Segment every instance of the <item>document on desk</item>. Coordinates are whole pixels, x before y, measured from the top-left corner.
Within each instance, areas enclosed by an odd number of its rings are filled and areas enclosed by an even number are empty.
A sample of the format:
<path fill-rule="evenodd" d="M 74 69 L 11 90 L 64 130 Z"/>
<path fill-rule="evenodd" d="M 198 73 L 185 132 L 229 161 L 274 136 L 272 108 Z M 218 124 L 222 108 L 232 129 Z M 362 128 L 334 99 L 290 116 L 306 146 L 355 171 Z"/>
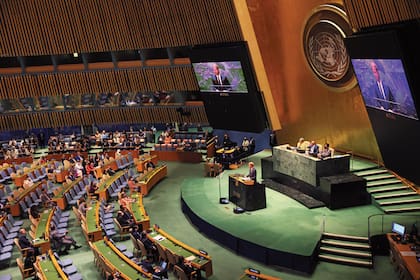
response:
<path fill-rule="evenodd" d="M 404 256 L 416 256 L 416 252 L 414 251 L 401 251 L 401 255 Z"/>
<path fill-rule="evenodd" d="M 189 261 L 193 261 L 196 257 L 193 255 L 190 256 L 185 258 L 185 259 Z"/>
<path fill-rule="evenodd" d="M 162 241 L 165 240 L 165 237 L 161 235 L 158 235 L 154 237 L 153 238 L 158 241 Z"/>

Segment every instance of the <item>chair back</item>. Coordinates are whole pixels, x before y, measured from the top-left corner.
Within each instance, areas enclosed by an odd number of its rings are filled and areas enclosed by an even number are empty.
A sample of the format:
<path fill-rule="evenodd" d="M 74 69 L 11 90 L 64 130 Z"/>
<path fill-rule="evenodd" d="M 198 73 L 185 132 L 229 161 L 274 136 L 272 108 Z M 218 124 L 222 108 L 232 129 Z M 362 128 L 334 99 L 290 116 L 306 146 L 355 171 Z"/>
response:
<path fill-rule="evenodd" d="M 177 265 L 174 265 L 174 272 L 176 276 L 177 276 L 179 280 L 189 280 L 188 277 L 183 269 Z"/>
<path fill-rule="evenodd" d="M 25 269 L 24 266 L 24 264 L 21 258 L 17 258 L 16 261 L 17 264 L 21 273 L 22 277 L 22 279 L 25 279 L 33 276 L 34 274 L 35 276 L 35 270 L 33 268 L 29 268 Z"/>

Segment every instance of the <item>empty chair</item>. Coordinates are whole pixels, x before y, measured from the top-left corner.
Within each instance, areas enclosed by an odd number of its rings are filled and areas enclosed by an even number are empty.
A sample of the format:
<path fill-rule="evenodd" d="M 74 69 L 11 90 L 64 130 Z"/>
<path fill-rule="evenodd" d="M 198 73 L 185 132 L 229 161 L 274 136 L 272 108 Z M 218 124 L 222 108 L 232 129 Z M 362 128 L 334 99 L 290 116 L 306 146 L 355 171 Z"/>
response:
<path fill-rule="evenodd" d="M 106 229 L 105 225 L 102 222 L 100 225 L 104 232 L 107 237 L 112 237 L 116 235 L 117 233 L 114 228 L 110 229 Z"/>
<path fill-rule="evenodd" d="M 63 211 L 58 207 L 56 207 L 55 210 L 55 212 L 59 214 L 60 217 L 67 217 L 67 219 L 70 215 L 70 211 Z"/>
<path fill-rule="evenodd" d="M 73 189 L 75 188 L 73 188 L 69 190 L 70 194 L 72 198 L 73 199 L 78 200 L 84 195 L 80 194 L 81 195 L 76 194 L 75 190 Z"/>
<path fill-rule="evenodd" d="M 21 226 L 23 225 L 23 221 L 21 221 L 15 220 L 11 214 L 8 214 L 7 217 L 7 219 L 11 222 L 13 226 Z"/>
<path fill-rule="evenodd" d="M 39 204 L 41 203 L 41 200 L 38 196 L 37 198 L 36 192 L 31 192 L 30 195 L 31 198 L 34 203 Z"/>
<path fill-rule="evenodd" d="M 73 265 L 73 261 L 70 259 L 60 259 L 59 255 L 55 252 L 53 254 L 57 261 L 60 260 L 62 266 L 67 267 Z"/>
<path fill-rule="evenodd" d="M 29 208 L 26 204 L 25 201 L 21 200 L 20 202 L 19 200 L 19 204 L 22 211 L 22 215 L 25 215 L 27 212 Z"/>
<path fill-rule="evenodd" d="M 10 246 L 14 244 L 14 240 L 13 238 L 9 239 L 5 239 L 5 238 L 1 232 L 0 235 L 0 242 L 1 246 L 6 247 L 6 246 Z"/>
<path fill-rule="evenodd" d="M 0 230 L 6 240 L 12 239 L 17 237 L 18 236 L 18 232 L 12 232 L 14 233 L 7 232 L 9 231 L 5 228 L 7 227 L 2 226 L 1 225 Z"/>
<path fill-rule="evenodd" d="M 60 266 L 63 271 L 66 275 L 71 275 L 77 273 L 77 269 L 76 266 L 72 265 L 65 266 L 63 262 L 59 259 L 57 259 L 57 262 Z"/>
<path fill-rule="evenodd" d="M 65 193 L 65 197 L 67 201 L 67 203 L 71 206 L 76 206 L 77 204 L 77 200 L 71 197 L 72 196 L 68 193 Z"/>
<path fill-rule="evenodd" d="M 20 228 L 19 226 L 13 226 L 10 221 L 6 220 L 3 223 L 3 225 L 8 229 L 6 230 L 10 233 L 18 232 Z"/>
<path fill-rule="evenodd" d="M 6 246 L 4 247 L 0 245 L 0 254 L 2 254 L 6 253 L 11 252 L 13 251 L 13 247 L 12 245 Z"/>

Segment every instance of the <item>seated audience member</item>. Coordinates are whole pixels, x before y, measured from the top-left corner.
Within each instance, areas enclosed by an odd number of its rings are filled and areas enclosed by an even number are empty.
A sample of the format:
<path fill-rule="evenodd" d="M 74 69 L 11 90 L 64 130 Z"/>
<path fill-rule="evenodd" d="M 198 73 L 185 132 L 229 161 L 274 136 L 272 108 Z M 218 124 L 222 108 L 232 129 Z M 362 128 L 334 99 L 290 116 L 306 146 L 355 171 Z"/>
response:
<path fill-rule="evenodd" d="M 26 230 L 23 228 L 22 227 L 19 231 L 18 242 L 21 249 L 28 249 L 28 253 L 30 251 L 36 256 L 40 255 L 39 249 L 36 247 L 34 247 L 32 242 L 30 241 L 29 240 L 26 235 Z"/>
<path fill-rule="evenodd" d="M 97 199 L 98 195 L 95 193 L 99 188 L 96 182 L 94 181 L 92 181 L 88 187 L 88 192 L 89 196 L 95 199 Z"/>
<path fill-rule="evenodd" d="M 107 280 L 118 280 L 125 279 L 120 275 L 119 271 L 115 271 L 114 273 L 110 274 L 109 275 L 106 279 Z"/>
<path fill-rule="evenodd" d="M 330 148 L 328 143 L 325 143 L 323 147 L 323 148 L 318 155 L 318 158 L 323 159 L 331 157 L 332 153 L 332 150 Z"/>
<path fill-rule="evenodd" d="M 72 245 L 74 249 L 78 249 L 81 248 L 81 245 L 78 245 L 76 241 L 70 236 L 68 234 L 68 230 L 64 233 L 59 233 L 55 228 L 55 226 L 51 226 L 50 231 L 51 238 L 53 238 L 55 242 L 57 242 L 60 248 L 64 247 L 59 253 L 59 254 L 67 255 Z"/>
<path fill-rule="evenodd" d="M 79 204 L 78 209 L 80 213 L 84 216 L 86 216 L 87 210 L 91 209 L 89 208 L 91 207 L 88 207 L 87 203 L 84 198 L 82 198 L 79 200 Z"/>
<path fill-rule="evenodd" d="M 155 167 L 154 163 L 150 160 L 149 161 L 145 163 L 145 169 L 148 171 L 150 171 L 154 169 Z"/>
<path fill-rule="evenodd" d="M 153 264 L 153 259 L 149 258 L 151 257 L 146 257 L 145 259 L 140 262 L 140 266 L 141 266 L 143 270 L 149 273 L 152 273 L 154 271 Z"/>
<path fill-rule="evenodd" d="M 51 198 L 48 194 L 46 190 L 47 189 L 43 189 L 43 190 L 40 196 L 41 201 L 43 206 L 47 208 L 50 208 L 57 205 L 57 203 L 51 199 Z"/>
<path fill-rule="evenodd" d="M 128 226 L 132 227 L 136 224 L 135 223 L 133 219 L 128 217 L 123 211 L 119 210 L 117 213 L 117 217 L 116 218 L 119 223 L 122 227 Z"/>
<path fill-rule="evenodd" d="M 192 266 L 191 261 L 187 260 L 181 255 L 178 257 L 178 261 L 177 264 L 185 273 L 188 277 L 189 280 L 195 271 L 194 267 Z M 201 279 L 201 275 L 199 271 L 197 271 L 196 275 L 196 279 Z"/>
<path fill-rule="evenodd" d="M 245 138 L 244 136 L 241 146 L 243 151 L 247 152 L 249 149 L 249 141 L 246 136 Z"/>
<path fill-rule="evenodd" d="M 23 185 L 22 185 L 24 189 L 26 189 L 32 187 L 34 184 L 33 180 L 28 176 L 23 182 Z"/>
<path fill-rule="evenodd" d="M 136 182 L 132 176 L 130 176 L 127 182 L 127 185 L 129 189 L 130 194 L 134 194 L 134 193 L 138 192 L 139 187 L 136 183 Z"/>
<path fill-rule="evenodd" d="M 93 163 L 92 161 L 88 163 L 85 168 L 86 172 L 86 175 L 91 175 L 89 174 L 96 175 L 95 172 L 95 168 L 94 161 Z"/>
<path fill-rule="evenodd" d="M 319 148 L 315 141 L 313 139 L 308 147 L 308 154 L 314 157 L 317 157 L 319 152 Z"/>
<path fill-rule="evenodd" d="M 135 201 L 135 199 L 132 199 L 130 196 L 129 198 L 125 192 L 122 192 L 119 200 L 119 204 L 123 207 L 125 208 L 129 207 L 131 203 Z"/>
<path fill-rule="evenodd" d="M 160 266 L 155 266 L 152 273 L 153 277 L 153 279 L 168 279 L 167 267 L 164 268 Z"/>
<path fill-rule="evenodd" d="M 29 213 L 32 217 L 33 218 L 37 220 L 40 218 L 40 214 L 37 206 L 36 205 L 32 205 L 29 210 Z"/>
<path fill-rule="evenodd" d="M 296 150 L 299 152 L 305 152 L 306 148 L 305 145 L 305 141 L 303 137 L 299 138 L 299 139 L 296 145 Z"/>

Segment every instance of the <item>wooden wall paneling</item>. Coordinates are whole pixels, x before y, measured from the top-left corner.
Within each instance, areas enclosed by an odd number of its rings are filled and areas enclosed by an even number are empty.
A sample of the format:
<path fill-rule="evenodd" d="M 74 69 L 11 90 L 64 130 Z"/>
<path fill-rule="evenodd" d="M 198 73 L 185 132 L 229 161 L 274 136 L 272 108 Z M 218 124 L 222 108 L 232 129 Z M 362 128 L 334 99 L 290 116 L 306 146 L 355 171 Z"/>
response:
<path fill-rule="evenodd" d="M 97 14 L 96 6 L 93 0 L 88 0 L 86 1 L 81 1 L 77 4 L 79 4 L 79 10 L 80 16 L 82 20 L 80 28 L 83 36 L 82 40 L 86 43 L 85 48 L 80 51 L 87 52 L 93 52 L 98 51 L 98 42 L 103 40 L 103 36 L 102 31 L 98 30 L 97 23 L 101 21 Z M 91 40 L 91 38 L 95 38 L 95 40 Z"/>
<path fill-rule="evenodd" d="M 149 29 L 149 25 L 147 24 L 148 18 L 147 20 L 148 15 L 143 13 L 144 9 L 144 1 L 130 0 L 126 0 L 125 12 L 127 21 L 130 27 L 131 32 L 131 36 L 133 39 L 135 47 L 136 45 L 139 49 L 143 48 L 147 48 L 152 45 L 151 40 L 151 35 L 152 30 Z"/>
<path fill-rule="evenodd" d="M 0 99 L 6 99 L 8 97 L 7 92 L 7 87 L 4 85 L 6 84 L 5 77 L 0 76 Z"/>
<path fill-rule="evenodd" d="M 107 5 L 99 5 L 103 8 L 98 11 L 101 19 L 103 23 L 102 27 L 105 35 L 107 48 L 110 50 L 115 50 L 119 49 L 119 41 L 121 41 L 119 32 L 114 29 L 114 27 L 118 27 L 119 30 L 121 30 L 120 24 L 117 15 L 117 7 L 121 5 L 118 2 L 116 3 L 111 0 L 102 1 Z M 114 10 L 116 11 L 111 12 L 110 9 Z"/>
<path fill-rule="evenodd" d="M 178 2 L 179 1 L 172 0 L 174 1 L 167 1 L 168 9 L 168 11 L 171 11 L 172 18 L 171 19 L 171 25 L 172 23 L 171 32 L 174 39 L 174 45 L 176 46 L 180 46 L 187 45 L 184 36 L 185 36 L 184 27 L 185 22 L 183 22 L 181 16 L 182 12 L 183 12 L 181 7 Z"/>
<path fill-rule="evenodd" d="M 400 9 L 401 13 L 401 20 L 406 20 L 410 18 L 411 17 L 411 13 L 410 8 L 411 8 L 410 1 L 399 1 L 397 7 Z M 418 4 L 418 1 L 417 2 Z"/>
<path fill-rule="evenodd" d="M 126 7 L 129 1 L 123 1 L 113 0 L 118 2 L 117 10 L 116 14 L 118 17 L 119 24 L 121 27 L 119 31 L 117 26 L 116 33 L 119 34 L 121 39 L 118 43 L 119 47 L 118 49 L 127 49 L 132 50 L 137 48 L 133 41 L 133 37 L 131 33 L 131 28 L 135 28 L 134 26 L 130 26 L 127 20 Z"/>
<path fill-rule="evenodd" d="M 77 91 L 79 94 L 90 93 L 95 92 L 91 90 L 90 84 L 91 82 L 90 77 L 92 77 L 92 75 L 90 76 L 86 75 L 86 73 L 85 72 L 81 72 L 77 73 L 77 75 L 78 76 L 74 75 L 76 78 L 79 86 Z M 94 79 L 94 76 L 93 77 Z"/>
<path fill-rule="evenodd" d="M 138 40 L 135 38 L 139 38 L 141 33 L 137 19 L 138 14 L 140 14 L 137 10 L 136 2 L 137 3 L 141 1 L 136 1 L 128 0 L 122 2 L 121 5 L 122 10 L 121 11 L 121 16 L 125 18 L 124 19 L 126 27 L 126 32 L 125 36 L 129 42 L 128 44 L 128 48 L 126 49 L 135 49 L 139 48 Z"/>
<path fill-rule="evenodd" d="M 38 51 L 40 53 L 47 54 L 57 53 L 56 44 L 57 41 L 56 24 L 53 19 L 53 15 L 51 13 L 51 5 L 49 5 L 48 0 L 44 0 L 40 1 L 39 0 L 35 0 L 37 4 L 34 8 L 37 15 L 38 24 L 34 27 L 36 28 L 39 35 L 39 39 L 41 42 Z M 59 5 L 60 1 L 56 1 L 58 2 L 52 4 L 55 6 Z"/>
<path fill-rule="evenodd" d="M 24 15 L 21 14 L 18 7 L 19 3 L 23 3 L 23 1 L 10 1 L 9 0 L 8 5 L 9 10 L 7 14 L 11 19 L 11 23 L 10 30 L 14 30 L 14 34 L 9 36 L 16 38 L 14 40 L 13 47 L 16 51 L 16 54 L 27 53 L 28 48 L 27 48 L 26 44 L 27 42 L 23 40 L 23 37 L 26 33 L 22 25 L 22 21 L 24 21 Z M 16 16 L 11 16 L 14 15 Z"/>
<path fill-rule="evenodd" d="M 66 21 L 65 26 L 67 26 L 67 32 L 66 37 L 73 36 L 74 47 L 70 49 L 70 52 L 75 52 L 73 51 L 82 52 L 88 50 L 87 43 L 86 38 L 87 38 L 83 28 L 84 24 L 83 19 L 81 15 L 81 1 L 65 1 L 65 13 Z M 64 52 L 67 53 L 68 51 Z"/>
<path fill-rule="evenodd" d="M 348 16 L 349 22 L 350 22 L 350 26 L 354 29 L 358 29 L 359 27 L 357 23 L 357 17 L 355 12 L 355 8 L 353 4 L 353 1 L 349 0 L 343 0 L 343 2 L 344 8 Z"/>
<path fill-rule="evenodd" d="M 45 24 L 39 21 L 45 17 L 44 12 L 40 5 L 46 2 L 35 0 L 26 0 L 26 5 L 20 8 L 29 12 L 30 20 L 25 20 L 24 24 L 26 25 L 26 32 L 30 32 L 25 36 L 26 41 L 30 44 L 27 44 L 31 46 L 28 54 L 32 55 L 36 55 L 45 54 L 51 53 L 49 45 L 51 43 L 47 40 L 46 40 L 44 35 L 45 29 L 43 28 Z"/>
<path fill-rule="evenodd" d="M 9 40 L 9 36 L 7 30 L 12 30 L 7 28 L 8 24 L 9 24 L 7 18 L 4 14 L 5 10 L 3 2 L 5 2 L 3 1 L 1 2 L 0 3 L 0 17 L 3 21 L 0 21 L 0 52 L 3 54 L 11 54 L 11 49 Z"/>

